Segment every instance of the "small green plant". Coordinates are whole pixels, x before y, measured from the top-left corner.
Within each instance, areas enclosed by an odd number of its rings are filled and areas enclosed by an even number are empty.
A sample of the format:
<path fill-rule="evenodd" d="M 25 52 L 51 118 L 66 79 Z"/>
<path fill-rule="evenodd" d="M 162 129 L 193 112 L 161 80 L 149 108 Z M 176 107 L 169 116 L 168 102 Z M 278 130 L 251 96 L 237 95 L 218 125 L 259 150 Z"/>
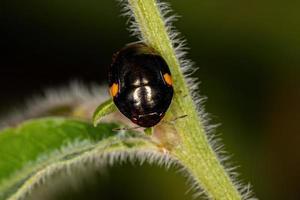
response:
<path fill-rule="evenodd" d="M 243 186 L 237 181 L 231 168 L 224 168 L 226 157 L 222 156 L 215 139 L 210 132 L 213 127 L 207 124 L 205 112 L 201 106 L 201 99 L 198 95 L 196 82 L 188 74 L 193 71 L 191 62 L 185 59 L 185 54 L 183 50 L 184 42 L 177 39 L 178 35 L 171 24 L 174 17 L 169 15 L 170 10 L 167 4 L 153 0 L 121 0 L 124 13 L 132 19 L 130 29 L 137 38 L 155 49 L 165 59 L 169 66 L 173 77 L 175 93 L 172 103 L 162 123 L 152 129 L 147 129 L 143 132 L 137 131 L 111 131 L 123 125 L 113 118 L 109 123 L 100 122 L 102 118 L 117 110 L 111 99 L 106 100 L 95 110 L 93 117 L 93 123 L 73 119 L 69 117 L 65 118 L 47 118 L 31 120 L 21 124 L 14 128 L 8 128 L 1 131 L 0 136 L 0 199 L 23 199 L 29 196 L 33 189 L 48 180 L 48 178 L 58 173 L 67 173 L 69 169 L 87 165 L 94 165 L 100 168 L 125 160 L 136 160 L 142 163 L 147 162 L 168 167 L 173 164 L 180 166 L 191 180 L 191 186 L 196 195 L 204 194 L 210 199 L 250 199 L 251 193 L 248 186 Z M 71 116 L 81 116 L 82 107 L 77 105 L 70 109 Z M 188 116 L 172 122 L 176 117 L 186 115 Z M 12 151 L 12 149 L 20 150 L 21 146 L 27 146 L 21 151 Z"/>

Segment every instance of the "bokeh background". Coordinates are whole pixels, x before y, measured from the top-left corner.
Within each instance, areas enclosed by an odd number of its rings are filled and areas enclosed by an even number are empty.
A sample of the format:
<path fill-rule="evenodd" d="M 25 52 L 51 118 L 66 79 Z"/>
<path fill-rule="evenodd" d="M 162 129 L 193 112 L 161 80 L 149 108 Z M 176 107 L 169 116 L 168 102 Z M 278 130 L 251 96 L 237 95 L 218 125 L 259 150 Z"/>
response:
<path fill-rule="evenodd" d="M 213 123 L 223 123 L 218 129 L 227 150 L 232 156 L 233 163 L 239 166 L 238 171 L 242 174 L 241 178 L 246 182 L 251 182 L 258 199 L 300 199 L 300 125 L 300 11 L 300 1 L 292 0 L 283 1 L 265 0 L 240 1 L 236 0 L 168 0 L 176 14 L 183 16 L 174 24 L 188 41 L 189 56 L 200 69 L 195 75 L 201 80 L 200 90 L 201 94 L 207 96 L 206 109 L 211 115 Z M 73 80 L 80 80 L 86 83 L 95 83 L 106 84 L 106 74 L 111 61 L 111 55 L 125 44 L 137 40 L 129 35 L 126 26 L 127 19 L 120 16 L 120 6 L 116 1 L 110 0 L 26 0 L 0 0 L 0 45 L 2 50 L 0 56 L 0 114 L 5 114 L 10 110 L 18 108 L 30 97 L 35 94 L 41 94 L 44 88 L 63 86 Z M 109 182 L 109 189 L 105 190 L 99 184 L 83 191 L 83 195 L 98 193 L 100 188 L 107 193 L 106 199 L 190 199 L 191 194 L 178 196 L 188 188 L 181 177 L 173 172 L 167 173 L 160 169 L 147 166 L 140 168 L 126 165 L 117 167 L 111 170 L 113 175 Z"/>

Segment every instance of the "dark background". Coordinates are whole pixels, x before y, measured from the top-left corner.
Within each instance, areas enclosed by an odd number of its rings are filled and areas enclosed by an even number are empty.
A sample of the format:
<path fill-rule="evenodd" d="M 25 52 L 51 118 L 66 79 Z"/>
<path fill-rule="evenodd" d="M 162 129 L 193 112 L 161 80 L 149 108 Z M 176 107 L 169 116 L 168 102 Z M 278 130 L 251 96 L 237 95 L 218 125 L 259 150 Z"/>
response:
<path fill-rule="evenodd" d="M 219 129 L 227 150 L 233 157 L 234 163 L 240 166 L 238 170 L 242 175 L 242 179 L 253 184 L 254 190 L 260 199 L 300 199 L 300 153 L 299 149 L 300 137 L 299 133 L 300 93 L 300 1 L 289 0 L 285 1 L 257 0 L 249 1 L 227 0 L 189 0 L 181 1 L 171 0 L 172 7 L 181 17 L 175 25 L 188 41 L 190 57 L 200 69 L 195 75 L 201 80 L 200 93 L 208 97 L 205 109 L 212 114 L 213 122 L 223 124 Z M 2 50 L 0 58 L 0 110 L 2 114 L 23 104 L 27 98 L 40 93 L 44 88 L 60 86 L 68 83 L 72 80 L 80 80 L 87 82 L 106 83 L 106 74 L 111 61 L 111 55 L 125 44 L 137 40 L 129 36 L 126 26 L 127 19 L 120 16 L 120 7 L 116 1 L 108 0 L 40 0 L 0 0 L 0 45 Z"/>

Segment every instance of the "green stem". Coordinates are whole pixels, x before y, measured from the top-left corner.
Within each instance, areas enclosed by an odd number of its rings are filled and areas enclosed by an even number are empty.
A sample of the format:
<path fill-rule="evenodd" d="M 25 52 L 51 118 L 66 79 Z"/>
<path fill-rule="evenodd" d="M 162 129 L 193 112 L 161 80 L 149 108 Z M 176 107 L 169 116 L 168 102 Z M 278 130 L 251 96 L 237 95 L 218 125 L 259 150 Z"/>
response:
<path fill-rule="evenodd" d="M 181 140 L 180 144 L 171 150 L 170 154 L 177 158 L 187 169 L 191 174 L 197 185 L 201 187 L 211 199 L 242 199 L 242 196 L 222 165 L 217 155 L 210 145 L 205 132 L 204 124 L 202 123 L 197 111 L 197 107 L 192 97 L 185 79 L 170 38 L 170 34 L 168 32 L 159 9 L 158 3 L 154 0 L 128 0 L 130 8 L 133 14 L 143 41 L 150 46 L 154 48 L 164 57 L 170 68 L 174 81 L 174 85 L 175 91 L 180 91 L 175 94 L 169 113 L 175 116 L 187 115 L 187 117 L 176 121 L 175 125 L 174 125 Z"/>

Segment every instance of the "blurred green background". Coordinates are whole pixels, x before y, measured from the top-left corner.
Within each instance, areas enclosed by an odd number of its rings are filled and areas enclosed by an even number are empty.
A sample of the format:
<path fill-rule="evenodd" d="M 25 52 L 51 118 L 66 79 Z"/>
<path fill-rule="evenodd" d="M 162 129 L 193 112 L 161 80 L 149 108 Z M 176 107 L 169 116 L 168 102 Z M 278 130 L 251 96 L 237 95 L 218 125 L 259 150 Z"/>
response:
<path fill-rule="evenodd" d="M 300 199 L 300 152 L 299 148 L 300 140 L 300 67 L 300 1 L 292 0 L 283 1 L 259 0 L 246 1 L 228 0 L 169 0 L 176 14 L 181 16 L 175 25 L 188 42 L 189 56 L 200 69 L 195 75 L 201 80 L 200 93 L 208 97 L 205 108 L 211 115 L 212 123 L 222 123 L 217 132 L 221 134 L 226 149 L 232 157 L 232 162 L 239 166 L 238 171 L 242 174 L 241 178 L 246 182 L 250 182 L 258 198 L 263 199 Z M 111 55 L 125 44 L 137 40 L 129 35 L 126 25 L 127 18 L 120 17 L 120 7 L 118 1 L 110 0 L 26 0 L 1 0 L 0 12 L 1 30 L 0 88 L 1 92 L 0 110 L 3 115 L 23 104 L 26 99 L 34 94 L 39 94 L 44 88 L 63 85 L 74 79 L 89 83 L 94 82 L 105 84 L 107 71 L 111 61 Z M 148 167 L 138 169 L 128 166 L 121 173 L 122 167 L 112 170 L 120 175 L 111 186 L 114 190 L 110 189 L 113 195 L 127 188 L 115 186 L 122 183 L 122 178 L 135 176 L 133 180 L 137 178 L 152 177 L 152 179 L 146 179 L 150 194 L 159 193 L 154 199 L 176 199 L 171 195 L 178 191 L 185 191 L 187 188 L 181 178 L 173 173 L 161 175 L 161 170 Z M 135 193 L 139 192 L 147 195 L 147 190 L 136 189 L 128 192 Z M 132 181 L 132 189 L 144 182 Z M 139 196 L 135 198 L 129 195 L 127 199 L 146 199 Z M 116 196 L 106 199 L 121 199 Z M 161 186 L 170 185 L 162 190 Z M 185 198 L 190 199 L 189 194 Z"/>

